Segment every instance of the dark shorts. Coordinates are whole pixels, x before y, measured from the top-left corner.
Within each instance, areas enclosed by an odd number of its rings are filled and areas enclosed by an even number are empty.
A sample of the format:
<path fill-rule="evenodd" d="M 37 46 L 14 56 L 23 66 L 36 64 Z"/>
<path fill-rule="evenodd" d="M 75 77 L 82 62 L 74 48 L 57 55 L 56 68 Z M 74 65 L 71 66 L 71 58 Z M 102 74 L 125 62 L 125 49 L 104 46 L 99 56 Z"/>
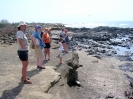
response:
<path fill-rule="evenodd" d="M 66 41 L 66 44 L 69 44 L 69 41 Z"/>
<path fill-rule="evenodd" d="M 66 43 L 66 41 L 64 39 L 62 43 Z"/>
<path fill-rule="evenodd" d="M 17 52 L 20 60 L 23 61 L 28 61 L 28 50 L 26 51 L 19 51 Z"/>
<path fill-rule="evenodd" d="M 69 38 L 67 36 L 65 39 L 66 44 L 69 44 Z"/>
<path fill-rule="evenodd" d="M 45 43 L 46 46 L 43 48 L 50 48 L 50 43 Z"/>

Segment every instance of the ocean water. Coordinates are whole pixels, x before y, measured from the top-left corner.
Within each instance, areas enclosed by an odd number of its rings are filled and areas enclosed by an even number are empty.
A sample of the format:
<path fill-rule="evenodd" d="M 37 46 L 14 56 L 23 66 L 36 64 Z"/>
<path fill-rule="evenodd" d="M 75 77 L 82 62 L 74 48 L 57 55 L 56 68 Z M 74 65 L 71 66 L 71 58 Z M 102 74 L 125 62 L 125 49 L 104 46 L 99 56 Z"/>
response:
<path fill-rule="evenodd" d="M 133 28 L 133 21 L 107 21 L 105 22 L 95 22 L 81 23 L 69 23 L 65 24 L 65 27 L 80 28 L 84 28 L 82 27 L 89 28 L 94 28 L 100 26 L 107 26 L 112 27 L 127 28 Z M 117 46 L 111 46 L 117 51 L 117 55 L 123 55 L 132 54 L 133 52 L 133 46 L 131 43 L 130 48 L 131 49 L 129 49 L 125 47 Z M 118 38 L 114 40 L 119 41 L 129 39 L 127 35 L 126 37 L 122 37 L 121 39 Z M 133 60 L 133 55 L 132 58 Z"/>
<path fill-rule="evenodd" d="M 133 44 L 130 42 L 128 42 L 125 44 L 130 46 L 130 48 L 118 46 L 111 46 L 117 51 L 117 55 L 131 55 L 133 52 Z M 121 42 L 122 40 L 127 41 L 125 40 L 130 40 L 128 35 L 124 35 L 126 36 L 121 38 L 111 39 L 119 42 Z"/>
<path fill-rule="evenodd" d="M 86 27 L 87 28 L 94 28 L 100 26 L 105 26 L 114 27 L 127 28 L 133 28 L 133 21 L 107 21 L 103 22 L 94 22 L 80 23 L 65 23 L 65 27 L 69 27 L 78 28 Z"/>
<path fill-rule="evenodd" d="M 115 46 L 111 46 L 117 51 L 117 55 L 131 55 L 133 52 L 133 47 L 130 47 L 130 49 L 125 48 L 127 47 Z"/>

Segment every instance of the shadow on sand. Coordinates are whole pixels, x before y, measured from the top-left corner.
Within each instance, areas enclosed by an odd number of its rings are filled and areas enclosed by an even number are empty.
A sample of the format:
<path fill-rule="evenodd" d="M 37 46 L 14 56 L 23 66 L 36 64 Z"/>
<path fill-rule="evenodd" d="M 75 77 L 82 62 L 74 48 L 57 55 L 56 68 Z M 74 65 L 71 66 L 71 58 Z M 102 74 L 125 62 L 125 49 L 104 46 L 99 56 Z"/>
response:
<path fill-rule="evenodd" d="M 1 99 L 15 99 L 15 98 L 21 91 L 24 85 L 21 81 L 18 86 L 10 90 L 7 90 L 3 91 L 3 93 L 1 97 L 0 98 Z M 41 70 L 33 69 L 35 70 L 28 71 L 27 73 L 28 77 L 31 77 L 39 73 Z"/>

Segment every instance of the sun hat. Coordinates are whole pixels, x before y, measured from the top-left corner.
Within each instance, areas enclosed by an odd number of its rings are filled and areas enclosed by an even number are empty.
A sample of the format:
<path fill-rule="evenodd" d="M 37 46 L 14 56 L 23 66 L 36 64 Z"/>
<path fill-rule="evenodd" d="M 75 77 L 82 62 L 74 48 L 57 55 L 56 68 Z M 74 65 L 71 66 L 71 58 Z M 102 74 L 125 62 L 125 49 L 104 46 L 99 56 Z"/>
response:
<path fill-rule="evenodd" d="M 27 25 L 25 22 L 21 21 L 20 21 L 18 26 L 16 27 L 20 27 L 22 25 Z"/>
<path fill-rule="evenodd" d="M 64 29 L 64 32 L 67 33 L 69 31 L 66 29 Z"/>
<path fill-rule="evenodd" d="M 51 32 L 50 31 L 48 28 L 45 28 L 45 31 Z"/>
<path fill-rule="evenodd" d="M 40 25 L 36 25 L 35 28 L 36 29 L 38 29 L 42 27 Z"/>

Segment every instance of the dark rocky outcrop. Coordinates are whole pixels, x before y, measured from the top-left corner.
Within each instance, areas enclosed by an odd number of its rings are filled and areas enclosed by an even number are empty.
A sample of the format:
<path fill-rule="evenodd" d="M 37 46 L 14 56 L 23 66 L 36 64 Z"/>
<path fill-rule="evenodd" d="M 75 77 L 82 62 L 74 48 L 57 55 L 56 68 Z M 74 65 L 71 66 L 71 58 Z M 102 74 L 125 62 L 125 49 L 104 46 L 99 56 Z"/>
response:
<path fill-rule="evenodd" d="M 86 27 L 85 31 L 81 31 L 81 29 L 78 29 L 78 31 L 75 31 L 72 36 L 70 46 L 69 45 L 70 50 L 74 51 L 79 50 L 86 49 L 87 55 L 92 55 L 100 57 L 105 56 L 115 56 L 117 55 L 117 51 L 111 46 L 127 47 L 125 48 L 130 49 L 132 47 L 133 41 L 132 43 L 133 35 L 133 29 L 131 28 L 125 28 L 109 27 L 104 27 L 100 26 L 102 27 L 97 27 L 92 29 L 88 28 L 88 30 Z M 132 53 L 129 53 L 131 54 L 125 52 L 124 56 L 118 56 L 120 60 L 124 60 L 123 59 L 127 61 L 128 60 L 132 61 Z"/>
<path fill-rule="evenodd" d="M 0 43 L 2 44 L 6 44 L 11 45 L 11 44 L 16 42 L 16 34 L 14 33 L 11 33 L 7 34 L 0 34 Z"/>
<path fill-rule="evenodd" d="M 72 53 L 72 58 L 67 61 L 67 65 L 70 66 L 69 70 L 68 71 L 67 78 L 67 82 L 70 87 L 76 85 L 81 86 L 80 82 L 78 80 L 78 72 L 76 70 L 80 67 L 82 67 L 82 65 L 79 65 L 79 58 L 77 53 Z"/>

